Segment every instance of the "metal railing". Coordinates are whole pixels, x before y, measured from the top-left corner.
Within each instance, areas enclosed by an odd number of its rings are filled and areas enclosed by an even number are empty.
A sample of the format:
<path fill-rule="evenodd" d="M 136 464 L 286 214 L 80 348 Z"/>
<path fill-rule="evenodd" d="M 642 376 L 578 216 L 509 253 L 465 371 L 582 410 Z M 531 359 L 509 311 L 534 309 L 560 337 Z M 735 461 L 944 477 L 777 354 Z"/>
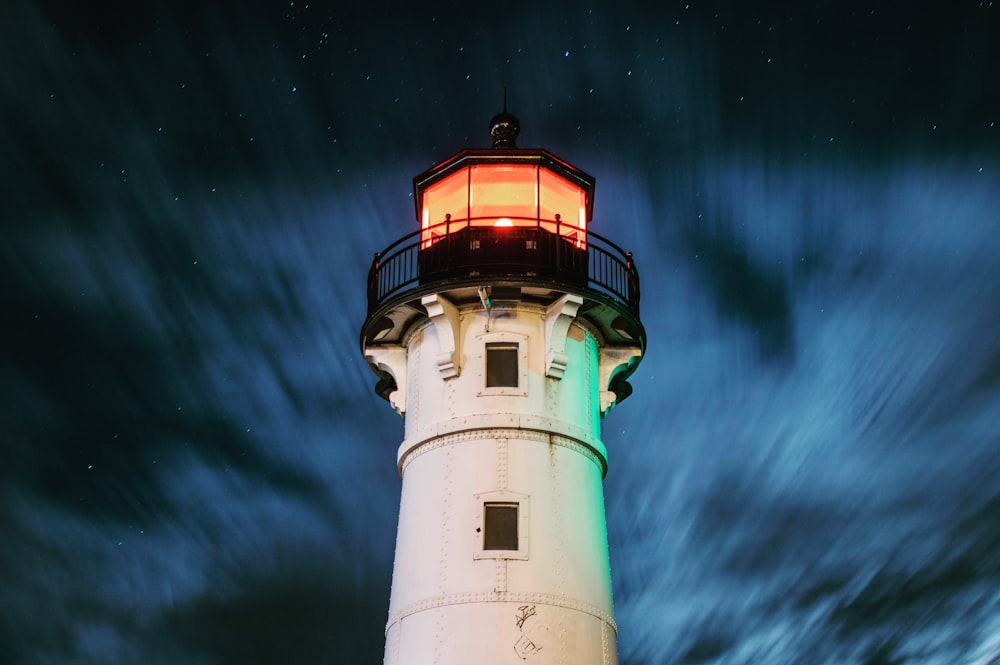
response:
<path fill-rule="evenodd" d="M 585 242 L 576 237 L 583 234 L 556 221 L 502 227 L 476 225 L 476 219 L 457 222 L 446 220 L 450 226 L 444 234 L 431 238 L 431 229 L 418 230 L 403 237 L 375 255 L 368 275 L 368 312 L 369 318 L 384 303 L 411 290 L 449 280 L 475 281 L 477 277 L 507 278 L 517 281 L 552 283 L 594 290 L 621 303 L 635 316 L 639 317 L 639 278 L 632 255 L 598 234 L 586 231 Z M 519 225 L 525 221 L 512 218 Z"/>

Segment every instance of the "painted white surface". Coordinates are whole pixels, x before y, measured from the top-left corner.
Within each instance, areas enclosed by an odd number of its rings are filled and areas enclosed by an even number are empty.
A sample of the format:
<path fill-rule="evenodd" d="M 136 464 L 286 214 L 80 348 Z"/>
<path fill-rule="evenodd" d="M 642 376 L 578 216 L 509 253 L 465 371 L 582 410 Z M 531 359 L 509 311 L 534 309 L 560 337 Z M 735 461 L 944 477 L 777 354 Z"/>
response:
<path fill-rule="evenodd" d="M 403 482 L 385 657 L 386 665 L 556 663 L 607 665 L 617 660 L 602 481 L 607 454 L 600 440 L 601 376 L 598 342 L 581 322 L 573 320 L 574 303 L 557 311 L 525 303 L 495 306 L 489 316 L 481 305 L 456 308 L 436 295 L 429 302 L 438 314 L 413 330 L 406 341 L 405 387 L 405 438 L 397 454 Z M 482 513 L 485 500 L 519 502 L 520 547 L 516 552 L 482 550 Z M 485 344 L 499 341 L 519 344 L 521 369 L 518 387 L 488 388 L 485 384 Z"/>

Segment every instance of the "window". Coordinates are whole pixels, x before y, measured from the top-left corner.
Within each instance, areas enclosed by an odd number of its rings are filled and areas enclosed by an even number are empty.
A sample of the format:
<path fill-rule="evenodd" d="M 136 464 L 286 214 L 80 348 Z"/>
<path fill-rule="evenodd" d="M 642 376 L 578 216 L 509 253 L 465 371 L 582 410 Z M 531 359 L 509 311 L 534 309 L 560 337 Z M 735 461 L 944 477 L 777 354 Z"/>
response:
<path fill-rule="evenodd" d="M 474 494 L 469 498 L 473 503 L 471 513 L 474 517 L 472 524 L 470 546 L 474 560 L 527 560 L 529 556 L 530 526 L 530 499 L 528 495 L 507 490 L 495 490 L 489 492 Z"/>
<path fill-rule="evenodd" d="M 517 343 L 486 343 L 486 387 L 518 387 L 519 370 L 518 363 L 519 347 Z"/>
<path fill-rule="evenodd" d="M 557 233 L 574 242 L 578 248 L 584 248 L 586 240 L 586 193 L 584 189 L 547 169 L 541 169 L 539 175 L 541 193 L 539 215 L 543 228 L 553 233 Z"/>
<path fill-rule="evenodd" d="M 477 391 L 477 396 L 527 396 L 531 378 L 528 371 L 528 341 L 525 335 L 507 332 L 488 332 L 477 336 L 479 343 L 473 360 L 480 377 L 481 390 Z"/>
<path fill-rule="evenodd" d="M 469 173 L 468 169 L 462 169 L 427 188 L 423 194 L 423 206 L 421 218 L 421 248 L 425 249 L 449 233 L 454 233 L 468 225 L 468 185 Z"/>
<path fill-rule="evenodd" d="M 483 550 L 503 550 L 518 551 L 518 503 L 484 503 L 484 527 Z"/>

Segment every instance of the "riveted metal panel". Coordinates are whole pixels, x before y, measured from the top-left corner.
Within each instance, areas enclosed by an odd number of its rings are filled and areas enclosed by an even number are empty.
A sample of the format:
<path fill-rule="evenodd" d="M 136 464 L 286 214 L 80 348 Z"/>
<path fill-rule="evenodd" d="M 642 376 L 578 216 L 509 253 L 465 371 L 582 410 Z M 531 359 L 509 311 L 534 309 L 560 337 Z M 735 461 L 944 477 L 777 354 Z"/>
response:
<path fill-rule="evenodd" d="M 430 325 L 411 335 L 407 369 L 411 381 L 404 440 L 397 452 L 403 487 L 385 658 L 398 654 L 398 665 L 478 663 L 566 663 L 596 665 L 615 661 L 615 635 L 602 482 L 607 466 L 605 449 L 599 435 L 598 341 L 586 327 L 574 324 L 549 329 L 568 331 L 558 345 L 559 360 L 566 363 L 559 377 L 546 375 L 546 308 L 522 302 L 491 310 L 461 305 L 455 349 L 461 349 L 457 374 L 442 373 L 436 330 Z M 518 550 L 485 550 L 482 537 L 484 504 L 495 500 L 518 505 Z M 519 343 L 519 377 L 517 390 L 485 386 L 485 344 L 498 341 Z"/>

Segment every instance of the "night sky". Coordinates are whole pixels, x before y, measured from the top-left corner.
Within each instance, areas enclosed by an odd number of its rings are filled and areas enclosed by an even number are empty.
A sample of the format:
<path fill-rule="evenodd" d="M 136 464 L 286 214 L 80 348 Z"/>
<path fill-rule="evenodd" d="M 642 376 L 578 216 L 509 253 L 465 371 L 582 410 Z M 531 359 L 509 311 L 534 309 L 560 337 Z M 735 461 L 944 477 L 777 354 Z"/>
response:
<path fill-rule="evenodd" d="M 361 2 L 12 2 L 0 9 L 1 154 L 0 275 L 0 664 L 284 665 L 381 662 L 400 488 L 394 461 L 403 421 L 378 397 L 358 345 L 371 254 L 416 228 L 411 177 L 461 149 L 489 147 L 488 125 L 508 85 L 510 110 L 521 120 L 520 146 L 547 149 L 597 177 L 594 230 L 636 253 L 649 350 L 631 381 L 635 393 L 603 421 L 610 466 L 604 486 L 622 664 L 1000 664 L 1000 4 L 842 3 L 658 2 L 458 2 L 446 5 Z"/>

